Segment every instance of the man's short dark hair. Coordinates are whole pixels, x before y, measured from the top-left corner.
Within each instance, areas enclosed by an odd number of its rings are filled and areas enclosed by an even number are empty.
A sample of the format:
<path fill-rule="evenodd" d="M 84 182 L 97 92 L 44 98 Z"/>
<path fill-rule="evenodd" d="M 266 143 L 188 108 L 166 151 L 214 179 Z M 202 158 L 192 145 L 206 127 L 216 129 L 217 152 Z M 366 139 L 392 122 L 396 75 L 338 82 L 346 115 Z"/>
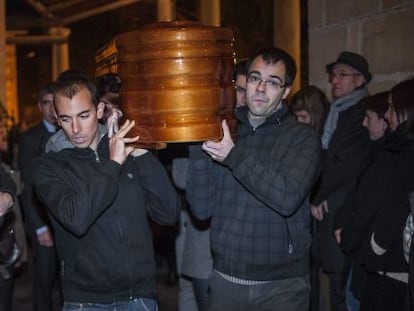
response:
<path fill-rule="evenodd" d="M 54 83 L 50 82 L 46 84 L 39 90 L 38 97 L 38 101 L 41 101 L 44 96 L 48 94 L 50 94 L 54 95 L 55 90 L 54 87 Z"/>
<path fill-rule="evenodd" d="M 410 138 L 414 140 L 414 78 L 408 78 L 408 79 L 398 83 L 391 89 L 390 94 L 392 99 L 392 103 L 398 118 L 401 123 L 403 116 L 406 116 L 407 120 L 406 130 Z"/>
<path fill-rule="evenodd" d="M 377 93 L 371 96 L 368 96 L 365 101 L 365 109 L 373 112 L 377 114 L 378 118 L 384 118 L 386 112 L 388 108 L 388 101 L 389 91 L 385 91 L 383 92 Z"/>
<path fill-rule="evenodd" d="M 60 74 L 56 81 L 54 85 L 55 94 L 58 94 L 67 98 L 72 99 L 81 89 L 85 88 L 90 91 L 92 100 L 95 106 L 99 101 L 99 96 L 97 88 L 93 80 L 89 79 L 85 73 L 81 71 L 72 70 L 68 70 Z"/>
<path fill-rule="evenodd" d="M 290 86 L 293 84 L 296 73 L 296 65 L 294 60 L 288 53 L 283 50 L 279 48 L 273 47 L 268 48 L 264 48 L 260 50 L 250 57 L 247 66 L 247 72 L 250 73 L 250 68 L 253 62 L 257 57 L 261 56 L 266 64 L 274 64 L 280 61 L 284 63 L 286 69 L 285 82 L 285 86 Z"/>

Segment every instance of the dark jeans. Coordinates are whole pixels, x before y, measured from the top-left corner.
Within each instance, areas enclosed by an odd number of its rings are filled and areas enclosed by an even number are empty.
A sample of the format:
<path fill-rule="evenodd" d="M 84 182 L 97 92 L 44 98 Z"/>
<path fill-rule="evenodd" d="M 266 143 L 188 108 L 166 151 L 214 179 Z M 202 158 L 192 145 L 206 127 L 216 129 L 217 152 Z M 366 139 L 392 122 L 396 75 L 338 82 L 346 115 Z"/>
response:
<path fill-rule="evenodd" d="M 66 302 L 64 303 L 62 311 L 158 311 L 158 304 L 155 299 L 145 298 L 137 298 L 132 300 L 123 302 L 119 302 L 107 304 L 91 303 L 82 303 Z"/>
<path fill-rule="evenodd" d="M 317 221 L 313 218 L 312 229 L 312 235 L 310 257 L 310 282 L 311 286 L 310 297 L 310 304 L 309 311 L 317 311 L 321 308 L 319 307 L 320 301 L 320 276 L 321 272 L 322 260 L 319 247 L 319 233 L 317 229 Z"/>
<path fill-rule="evenodd" d="M 39 311 L 49 311 L 53 310 L 54 300 L 56 300 L 55 305 L 62 306 L 62 298 L 60 282 L 58 260 L 55 247 L 46 247 L 39 244 L 37 240 L 33 240 L 33 267 L 34 271 L 33 284 L 33 300 L 34 310 Z M 58 293 L 53 296 L 54 291 Z"/>
<path fill-rule="evenodd" d="M 345 287 L 345 278 L 344 274 L 340 273 L 327 273 L 329 280 L 330 297 L 331 305 L 331 311 L 348 311 L 347 306 L 346 308 Z"/>
<path fill-rule="evenodd" d="M 191 278 L 194 292 L 198 308 L 198 311 L 207 311 L 208 309 L 208 298 L 209 284 L 209 280 L 207 279 L 195 278 Z"/>
<path fill-rule="evenodd" d="M 12 268 L 5 268 L 3 269 L 7 269 L 9 274 L 10 274 L 10 278 L 6 280 L 5 281 L 1 275 L 0 276 L 0 311 L 8 311 L 12 310 L 12 300 L 14 284 L 15 281 L 14 276 L 14 269 Z"/>
<path fill-rule="evenodd" d="M 356 298 L 352 290 L 351 284 L 352 284 L 354 280 L 353 279 L 354 266 L 352 266 L 347 279 L 345 296 L 346 298 L 346 304 L 348 311 L 359 311 L 360 307 L 360 303 L 359 299 Z"/>
<path fill-rule="evenodd" d="M 241 285 L 230 282 L 221 277 L 217 272 L 213 272 L 210 278 L 209 291 L 210 302 L 209 307 L 210 311 L 266 311 L 301 311 L 308 310 L 309 304 L 309 298 L 310 288 L 309 275 L 294 278 L 272 281 L 264 284 L 254 285 Z"/>

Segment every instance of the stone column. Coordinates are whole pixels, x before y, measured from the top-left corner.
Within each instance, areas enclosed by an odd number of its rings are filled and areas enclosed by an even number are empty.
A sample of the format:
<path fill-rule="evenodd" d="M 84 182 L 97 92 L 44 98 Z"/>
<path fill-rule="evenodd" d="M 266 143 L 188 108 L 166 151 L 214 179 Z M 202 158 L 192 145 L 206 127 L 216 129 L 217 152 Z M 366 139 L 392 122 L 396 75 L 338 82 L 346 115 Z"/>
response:
<path fill-rule="evenodd" d="M 274 46 L 281 48 L 287 52 L 295 59 L 297 67 L 297 73 L 293 87 L 291 91 L 291 94 L 300 88 L 301 84 L 301 71 L 300 73 L 301 65 L 301 15 L 300 0 L 274 0 Z"/>
<path fill-rule="evenodd" d="M 220 0 L 200 0 L 200 20 L 203 24 L 207 25 L 216 26 L 220 26 L 221 24 L 221 19 Z"/>
<path fill-rule="evenodd" d="M 6 32 L 5 9 L 5 0 L 0 0 L 0 102 L 5 103 L 6 99 L 6 72 L 5 68 L 6 52 Z"/>
<path fill-rule="evenodd" d="M 56 79 L 60 73 L 68 69 L 69 69 L 69 52 L 68 43 L 67 42 L 63 43 L 56 43 L 52 44 L 52 80 Z M 68 38 L 70 34 L 70 29 L 65 27 L 52 27 L 48 29 L 50 35 L 61 36 Z"/>
<path fill-rule="evenodd" d="M 157 21 L 160 22 L 171 21 L 175 19 L 175 7 L 174 0 L 157 0 Z"/>
<path fill-rule="evenodd" d="M 18 91 L 17 67 L 16 46 L 11 44 L 6 44 L 5 78 L 6 78 L 5 97 L 5 106 L 9 115 L 12 116 L 15 122 L 19 121 Z"/>

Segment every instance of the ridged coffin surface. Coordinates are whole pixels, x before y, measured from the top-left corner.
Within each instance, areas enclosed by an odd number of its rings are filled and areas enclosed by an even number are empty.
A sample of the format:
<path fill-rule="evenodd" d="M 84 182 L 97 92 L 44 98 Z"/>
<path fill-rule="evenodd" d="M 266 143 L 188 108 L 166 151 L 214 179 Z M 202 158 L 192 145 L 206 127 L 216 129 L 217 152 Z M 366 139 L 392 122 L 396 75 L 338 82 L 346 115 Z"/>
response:
<path fill-rule="evenodd" d="M 234 94 L 231 82 L 234 62 L 233 34 L 229 28 L 205 26 L 197 22 L 176 21 L 151 24 L 135 31 L 122 33 L 117 36 L 95 55 L 98 66 L 96 76 L 109 72 L 115 72 L 120 75 L 122 82 L 121 95 L 121 108 L 125 117 L 136 121 L 136 126 L 130 135 L 140 135 L 140 142 L 182 142 L 203 141 L 209 139 L 219 139 L 221 135 L 221 119 L 226 116 L 231 126 L 235 124 L 232 118 Z"/>

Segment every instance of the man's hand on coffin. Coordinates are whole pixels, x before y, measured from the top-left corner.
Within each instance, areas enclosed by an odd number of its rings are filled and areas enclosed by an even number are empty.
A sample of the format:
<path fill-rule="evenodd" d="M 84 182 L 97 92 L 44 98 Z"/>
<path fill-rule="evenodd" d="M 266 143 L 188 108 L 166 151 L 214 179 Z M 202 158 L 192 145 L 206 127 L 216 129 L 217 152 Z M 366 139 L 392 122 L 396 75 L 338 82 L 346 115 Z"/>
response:
<path fill-rule="evenodd" d="M 131 138 L 126 137 L 127 133 L 135 126 L 135 121 L 126 120 L 117 133 L 112 136 L 109 141 L 110 159 L 122 165 L 130 154 L 137 149 L 132 146 L 128 146 L 128 144 L 134 143 L 138 141 L 139 137 L 140 136 L 136 136 Z"/>
<path fill-rule="evenodd" d="M 234 146 L 234 143 L 231 137 L 229 128 L 225 119 L 222 121 L 223 137 L 219 142 L 211 141 L 207 141 L 203 143 L 202 148 L 212 159 L 218 162 L 222 162 L 228 155 Z"/>

